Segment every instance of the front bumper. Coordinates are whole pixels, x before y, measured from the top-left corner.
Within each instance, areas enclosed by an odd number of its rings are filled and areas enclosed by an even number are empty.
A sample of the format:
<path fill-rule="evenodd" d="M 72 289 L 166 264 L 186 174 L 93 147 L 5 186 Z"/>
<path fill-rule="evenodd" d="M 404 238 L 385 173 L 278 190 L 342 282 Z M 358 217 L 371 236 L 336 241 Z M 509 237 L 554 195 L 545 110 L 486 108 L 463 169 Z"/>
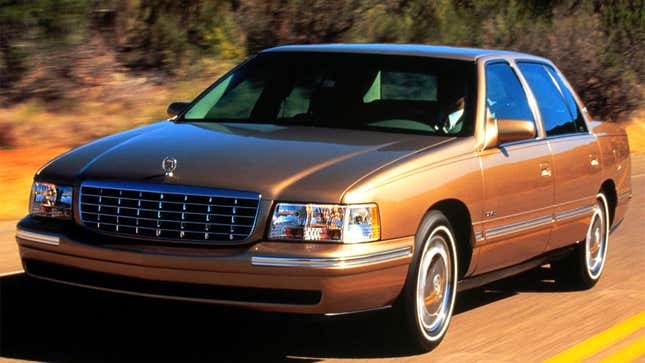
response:
<path fill-rule="evenodd" d="M 16 236 L 25 271 L 35 277 L 74 285 L 130 294 L 241 306 L 263 310 L 302 313 L 333 314 L 374 309 L 389 305 L 396 299 L 404 285 L 413 250 L 413 237 L 359 244 L 294 243 L 261 241 L 250 246 L 223 247 L 179 246 L 145 243 L 141 241 L 118 239 L 85 231 L 74 225 L 64 227 L 27 217 L 18 224 Z"/>

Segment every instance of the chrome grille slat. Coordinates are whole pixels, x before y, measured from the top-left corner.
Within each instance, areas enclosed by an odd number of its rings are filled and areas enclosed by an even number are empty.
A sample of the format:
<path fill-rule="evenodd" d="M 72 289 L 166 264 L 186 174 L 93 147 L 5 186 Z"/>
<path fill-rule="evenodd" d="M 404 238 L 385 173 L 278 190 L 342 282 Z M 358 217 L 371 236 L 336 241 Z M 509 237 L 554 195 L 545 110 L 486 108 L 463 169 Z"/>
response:
<path fill-rule="evenodd" d="M 257 208 L 248 206 L 236 205 L 225 205 L 205 203 L 187 202 L 177 202 L 165 200 L 153 200 L 133 198 L 124 197 L 106 196 L 86 194 L 85 193 L 84 197 L 97 197 L 113 199 L 129 200 L 145 202 L 156 203 L 160 202 L 164 203 L 181 204 L 186 204 L 204 206 L 230 208 L 234 207 L 238 208 L 251 209 L 255 210 Z"/>
<path fill-rule="evenodd" d="M 83 212 L 86 214 L 106 216 L 113 217 L 117 217 L 134 219 L 154 221 L 167 222 L 174 222 L 181 223 L 179 222 L 188 223 L 201 223 L 200 221 L 182 220 L 159 219 L 134 216 L 123 215 L 115 214 L 103 213 L 87 212 Z M 209 222 L 210 225 L 219 226 L 226 226 L 245 227 L 249 227 L 249 225 L 239 224 L 235 224 L 215 223 Z"/>
<path fill-rule="evenodd" d="M 157 240 L 163 240 L 195 242 L 240 242 L 249 238 L 254 228 L 259 208 L 260 194 L 197 187 L 157 184 L 88 181 L 81 184 L 78 203 L 81 222 L 88 228 L 106 233 Z"/>
<path fill-rule="evenodd" d="M 102 206 L 114 207 L 118 207 L 122 209 L 128 209 L 146 211 L 151 211 L 156 212 L 160 209 L 153 209 L 141 208 L 121 206 L 110 205 L 106 205 L 93 203 L 82 202 L 83 205 Z M 249 218 L 254 219 L 254 216 L 250 216 L 226 214 L 209 213 L 209 215 L 213 216 L 230 217 L 234 216 L 237 218 Z M 186 212 L 167 210 L 162 211 L 168 213 L 173 213 L 182 214 L 180 213 L 191 214 L 203 215 L 206 213 L 190 212 L 186 211 Z M 103 214 L 105 213 L 100 213 Z"/>
<path fill-rule="evenodd" d="M 118 224 L 119 227 L 127 227 L 144 229 L 151 230 L 156 230 L 158 229 L 162 231 L 176 231 L 178 230 L 171 229 L 159 228 L 149 227 L 145 227 L 132 225 L 122 224 Z M 215 232 L 210 231 L 212 232 L 207 232 L 210 234 L 225 235 L 229 236 L 229 233 Z M 193 233 L 204 233 L 204 231 L 187 230 L 183 230 L 184 232 Z M 101 222 L 100 224 L 104 225 L 102 224 L 113 226 L 117 226 L 117 224 L 113 223 L 107 223 Z M 234 234 L 232 235 L 241 236 L 246 236 L 246 234 Z"/>

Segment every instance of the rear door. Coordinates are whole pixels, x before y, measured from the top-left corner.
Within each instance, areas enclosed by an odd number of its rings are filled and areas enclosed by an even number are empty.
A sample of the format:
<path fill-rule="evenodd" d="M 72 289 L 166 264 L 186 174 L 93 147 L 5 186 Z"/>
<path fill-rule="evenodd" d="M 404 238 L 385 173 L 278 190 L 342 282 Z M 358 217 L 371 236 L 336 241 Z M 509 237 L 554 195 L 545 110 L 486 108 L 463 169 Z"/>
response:
<path fill-rule="evenodd" d="M 596 194 L 600 187 L 601 172 L 598 146 L 595 136 L 589 133 L 584 117 L 571 91 L 558 72 L 548 64 L 532 62 L 516 62 L 535 97 L 546 136 L 553 155 L 553 175 L 555 179 L 555 213 L 556 223 L 547 249 L 555 249 L 584 239 Z"/>
<path fill-rule="evenodd" d="M 511 143 L 482 151 L 480 157 L 484 182 L 484 202 L 483 219 L 484 233 L 480 251 L 477 273 L 482 273 L 523 262 L 542 253 L 547 244 L 552 226 L 552 208 L 554 193 L 554 182 L 551 171 L 551 155 L 547 139 L 538 137 Z M 506 61 L 495 61 L 485 66 L 487 117 L 491 119 L 519 119 L 536 121 L 523 86 L 514 69 Z"/>

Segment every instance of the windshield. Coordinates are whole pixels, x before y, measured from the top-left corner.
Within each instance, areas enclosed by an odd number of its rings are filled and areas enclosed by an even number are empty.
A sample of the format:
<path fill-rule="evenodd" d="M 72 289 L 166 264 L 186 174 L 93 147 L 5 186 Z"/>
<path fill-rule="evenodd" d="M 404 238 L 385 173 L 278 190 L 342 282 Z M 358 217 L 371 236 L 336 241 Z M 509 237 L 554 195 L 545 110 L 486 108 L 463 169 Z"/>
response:
<path fill-rule="evenodd" d="M 266 53 L 258 56 L 240 66 L 221 79 L 199 97 L 195 103 L 184 113 L 182 120 L 247 123 L 278 124 L 404 132 L 425 133 L 436 135 L 467 136 L 473 134 L 474 106 L 474 62 L 450 61 L 420 57 L 384 55 L 304 53 Z"/>

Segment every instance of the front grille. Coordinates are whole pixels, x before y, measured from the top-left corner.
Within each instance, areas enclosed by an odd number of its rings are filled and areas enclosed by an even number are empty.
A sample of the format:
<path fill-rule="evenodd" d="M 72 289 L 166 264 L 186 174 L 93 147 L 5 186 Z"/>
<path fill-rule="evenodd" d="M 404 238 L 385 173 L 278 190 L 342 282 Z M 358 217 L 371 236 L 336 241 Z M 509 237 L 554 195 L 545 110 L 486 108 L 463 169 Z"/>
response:
<path fill-rule="evenodd" d="M 248 239 L 253 229 L 258 211 L 260 198 L 260 194 L 164 184 L 101 182 L 84 182 L 81 186 L 79 200 L 81 222 L 87 227 L 103 232 L 151 239 L 180 241 L 223 242 L 238 242 Z"/>

